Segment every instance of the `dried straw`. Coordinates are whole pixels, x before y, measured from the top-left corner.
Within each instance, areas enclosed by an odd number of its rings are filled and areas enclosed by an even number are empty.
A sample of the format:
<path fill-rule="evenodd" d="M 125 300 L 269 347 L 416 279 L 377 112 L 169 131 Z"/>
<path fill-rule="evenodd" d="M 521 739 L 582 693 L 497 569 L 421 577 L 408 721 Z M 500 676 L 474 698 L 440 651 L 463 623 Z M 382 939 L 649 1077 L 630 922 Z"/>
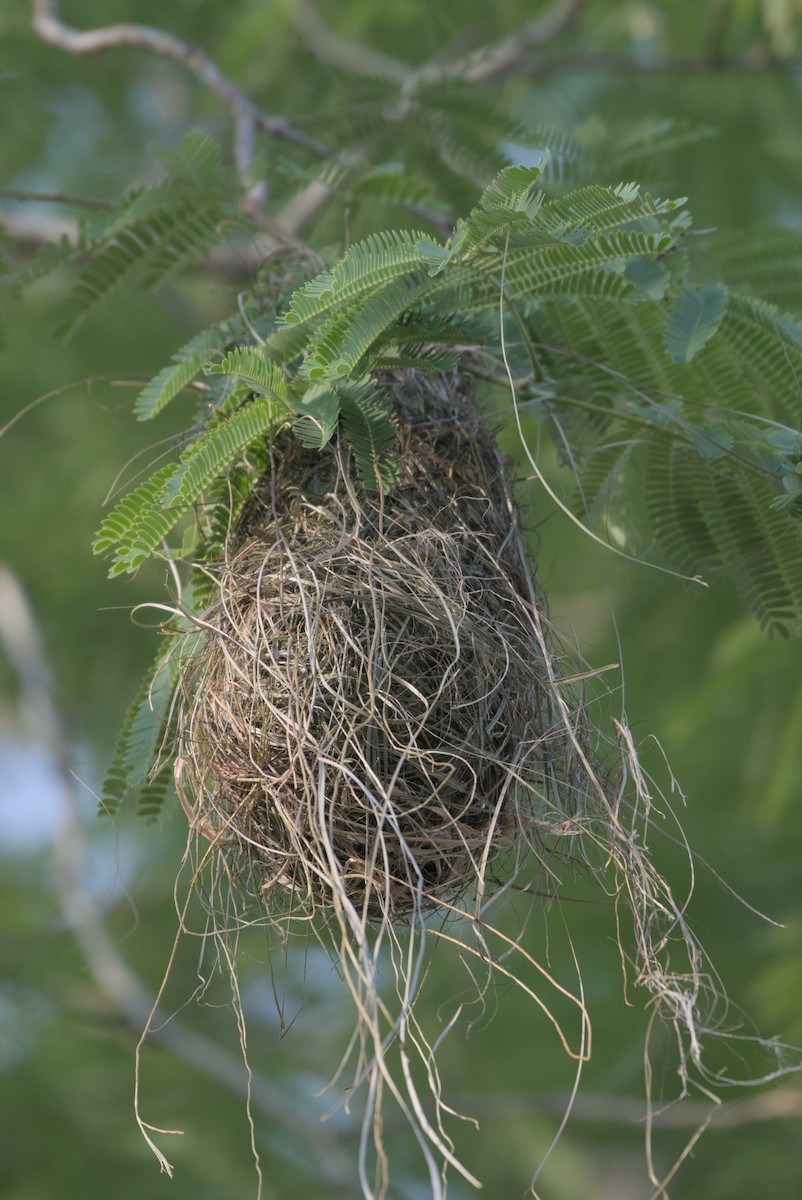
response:
<path fill-rule="evenodd" d="M 486 891 L 488 865 L 520 830 L 523 811 L 530 835 L 540 813 L 553 825 L 578 811 L 576 744 L 555 712 L 555 664 L 544 639 L 544 608 L 521 548 L 516 511 L 500 453 L 477 419 L 464 377 L 415 375 L 388 377 L 386 386 L 400 414 L 402 442 L 402 477 L 389 495 L 356 491 L 345 447 L 333 444 L 321 454 L 288 442 L 275 448 L 273 472 L 258 485 L 218 579 L 218 596 L 202 618 L 203 641 L 183 679 L 179 792 L 195 823 L 209 837 L 242 850 L 258 875 L 258 888 L 269 905 L 281 896 L 295 911 L 344 906 L 351 921 L 408 918 L 467 891 Z"/>
<path fill-rule="evenodd" d="M 446 1164 L 479 1185 L 457 1156 L 445 1120 L 455 1114 L 441 1099 L 436 1047 L 460 1016 L 462 1001 L 435 1043 L 429 1043 L 416 1014 L 431 938 L 456 946 L 463 962 L 520 987 L 549 1019 L 579 1070 L 590 1054 L 590 1026 L 580 978 L 574 997 L 522 945 L 488 920 L 489 904 L 510 886 L 559 892 L 567 864 L 583 867 L 615 905 L 617 920 L 629 909 L 633 934 L 619 942 L 623 964 L 648 996 L 653 1015 L 675 1029 L 681 1093 L 720 1082 L 701 1057 L 703 1040 L 728 1041 L 728 1003 L 685 916 L 691 892 L 679 903 L 652 860 L 649 847 L 658 799 L 661 819 L 672 809 L 644 770 L 626 721 L 614 719 L 604 772 L 590 746 L 606 739 L 594 728 L 548 626 L 545 605 L 522 547 L 518 515 L 500 453 L 477 419 L 466 377 L 406 373 L 383 380 L 400 418 L 401 479 L 388 495 L 360 490 L 344 444 L 309 453 L 287 436 L 271 447 L 271 468 L 257 483 L 221 564 L 212 571 L 216 598 L 184 640 L 175 727 L 177 789 L 194 831 L 205 840 L 191 887 L 212 864 L 206 896 L 222 960 L 234 975 L 236 954 L 229 943 L 247 923 L 266 921 L 287 934 L 298 921 L 310 922 L 329 949 L 355 1004 L 356 1032 L 335 1079 L 353 1062 L 353 1089 L 364 1086 L 365 1106 L 359 1153 L 359 1186 L 366 1200 L 383 1200 L 389 1190 L 389 1157 L 383 1142 L 383 1109 L 390 1096 L 407 1120 L 427 1165 L 433 1200 L 444 1200 Z M 568 1037 L 536 988 L 526 982 L 527 971 L 562 1004 L 572 1001 L 580 1034 Z M 649 1172 L 657 1195 L 695 1142 L 692 1138 L 662 1184 L 649 1155 Z M 766 1078 L 794 1069 L 780 1063 Z M 487 985 L 475 978 L 479 1003 Z"/>

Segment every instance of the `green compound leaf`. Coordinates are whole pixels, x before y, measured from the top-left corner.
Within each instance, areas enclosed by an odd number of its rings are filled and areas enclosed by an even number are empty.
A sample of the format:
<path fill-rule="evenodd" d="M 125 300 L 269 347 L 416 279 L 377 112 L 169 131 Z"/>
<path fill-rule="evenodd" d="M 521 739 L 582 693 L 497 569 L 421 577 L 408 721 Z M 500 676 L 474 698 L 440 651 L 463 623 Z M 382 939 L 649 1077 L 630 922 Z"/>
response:
<path fill-rule="evenodd" d="M 181 661 L 174 638 L 170 637 L 167 648 L 161 648 L 154 662 L 148 670 L 124 718 L 101 790 L 99 809 L 101 815 L 114 816 L 129 798 L 139 793 L 141 799 L 147 792 L 149 815 L 154 815 L 162 805 L 155 802 L 158 794 L 162 803 L 169 789 L 171 777 L 169 772 L 162 770 L 152 776 L 153 767 L 157 765 L 162 748 L 169 736 L 170 713 Z"/>
<path fill-rule="evenodd" d="M 205 368 L 206 374 L 236 377 L 255 391 L 271 397 L 281 405 L 287 405 L 287 382 L 282 368 L 267 358 L 262 350 L 255 347 L 246 346 L 231 349 L 220 363 L 208 364 Z"/>
<path fill-rule="evenodd" d="M 228 342 L 245 334 L 245 323 L 238 315 L 230 320 L 205 330 L 195 336 L 175 353 L 170 364 L 157 374 L 139 394 L 133 409 L 138 420 L 144 421 L 153 419 L 200 374 L 205 364 L 213 353 L 223 349 Z"/>
<path fill-rule="evenodd" d="M 293 403 L 293 408 L 297 415 L 293 425 L 293 432 L 306 448 L 320 450 L 329 442 L 337 427 L 340 415 L 340 400 L 337 392 L 331 385 L 312 385 L 300 400 Z"/>
<path fill-rule="evenodd" d="M 666 331 L 666 346 L 672 361 L 676 364 L 689 362 L 716 333 L 727 311 L 729 295 L 726 287 L 720 283 L 700 290 L 686 284 L 670 314 Z"/>
<path fill-rule="evenodd" d="M 259 399 L 248 403 L 199 438 L 184 455 L 181 463 L 165 492 L 171 508 L 184 509 L 193 503 L 241 454 L 252 443 L 287 420 L 287 409 L 283 406 L 278 406 L 267 399 Z"/>
<path fill-rule="evenodd" d="M 122 499 L 103 522 L 93 546 L 95 554 L 116 547 L 110 575 L 134 571 L 148 558 L 188 512 L 192 505 L 233 466 L 248 447 L 288 419 L 289 409 L 266 398 L 250 401 L 229 415 L 225 415 L 193 441 L 177 466 L 173 463 L 163 468 Z"/>
<path fill-rule="evenodd" d="M 366 488 L 388 490 L 397 479 L 399 463 L 396 451 L 397 429 L 396 419 L 385 398 L 370 379 L 344 384 L 339 389 L 343 423 L 353 451 L 361 481 Z"/>
<path fill-rule="evenodd" d="M 101 554 L 115 545 L 122 544 L 130 540 L 142 523 L 152 512 L 160 510 L 165 487 L 175 472 L 175 464 L 171 463 L 157 471 L 136 488 L 123 497 L 104 519 L 93 543 L 92 547 L 94 554 Z"/>

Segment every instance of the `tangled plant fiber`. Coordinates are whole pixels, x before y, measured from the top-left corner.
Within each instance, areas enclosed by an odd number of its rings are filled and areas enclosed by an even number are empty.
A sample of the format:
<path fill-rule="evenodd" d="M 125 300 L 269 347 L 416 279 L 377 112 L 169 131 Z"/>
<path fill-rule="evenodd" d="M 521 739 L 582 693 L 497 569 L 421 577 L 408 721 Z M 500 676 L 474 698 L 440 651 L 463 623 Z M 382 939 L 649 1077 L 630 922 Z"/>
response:
<path fill-rule="evenodd" d="M 219 596 L 203 618 L 204 643 L 184 681 L 183 742 L 179 787 L 186 806 L 209 836 L 240 846 L 260 873 L 259 890 L 269 904 L 281 890 L 306 910 L 334 905 L 354 921 L 408 918 L 472 888 L 484 892 L 491 861 L 519 830 L 522 804 L 529 818 L 576 815 L 580 788 L 575 748 L 556 712 L 552 684 L 556 670 L 544 633 L 544 615 L 521 549 L 516 513 L 500 454 L 478 423 L 459 377 L 417 377 L 391 383 L 402 421 L 402 475 L 389 495 L 356 493 L 341 446 L 315 453 L 288 446 L 245 514 L 235 546 L 219 577 Z"/>
<path fill-rule="evenodd" d="M 446 1129 L 434 1056 L 414 1013 L 426 967 L 425 946 L 431 934 L 457 942 L 469 956 L 493 963 L 484 911 L 543 833 L 569 832 L 580 815 L 587 777 L 581 704 L 567 707 L 542 603 L 524 553 L 515 507 L 502 456 L 476 417 L 468 377 L 407 373 L 384 377 L 384 386 L 399 416 L 400 479 L 388 494 L 359 489 L 343 442 L 313 453 L 280 436 L 271 450 L 271 469 L 258 481 L 215 576 L 216 598 L 197 623 L 181 674 L 176 787 L 193 829 L 206 840 L 222 869 L 286 936 L 299 920 L 333 931 L 337 965 L 351 992 L 358 1020 L 353 1086 L 368 1089 L 358 1170 L 364 1196 L 385 1196 L 390 1175 L 381 1126 L 385 1097 L 390 1093 L 411 1125 L 427 1164 L 433 1197 L 444 1195 L 444 1162 L 478 1184 L 456 1156 Z M 432 925 L 454 913 L 472 916 L 472 946 Z M 428 1105 L 419 1091 L 411 1060 L 423 1066 Z M 386 998 L 388 956 L 395 1001 Z M 515 970 L 493 964 L 494 969 L 518 982 Z M 230 921 L 230 890 L 221 901 Z M 511 943 L 503 952 L 529 956 Z"/>
<path fill-rule="evenodd" d="M 178 692 L 175 784 L 203 852 L 193 880 L 208 862 L 217 873 L 205 895 L 220 894 L 218 936 L 224 940 L 255 911 L 286 938 L 306 922 L 326 943 L 355 1003 L 356 1034 L 335 1078 L 351 1063 L 354 1078 L 345 1093 L 366 1089 L 358 1174 L 363 1197 L 382 1199 L 390 1184 L 382 1115 L 389 1095 L 409 1122 L 427 1165 L 433 1200 L 444 1197 L 447 1165 L 479 1185 L 455 1152 L 433 1046 L 416 1014 L 432 937 L 455 944 L 463 961 L 522 988 L 552 1023 L 567 1053 L 581 1065 L 590 1053 L 590 1027 L 581 992 L 572 996 L 526 949 L 487 919 L 490 907 L 509 887 L 558 895 L 566 870 L 578 864 L 633 921 L 633 938 L 620 941 L 622 959 L 651 1000 L 653 1014 L 674 1027 L 683 1094 L 695 1069 L 698 1087 L 715 1081 L 701 1061 L 704 1035 L 722 1036 L 727 1004 L 679 905 L 647 850 L 654 810 L 650 782 L 623 721 L 607 744 L 608 770 L 600 770 L 594 748 L 601 735 L 590 724 L 573 660 L 560 651 L 524 550 L 516 507 L 501 454 L 477 418 L 467 377 L 405 372 L 382 380 L 398 414 L 401 452 L 399 481 L 388 494 L 360 489 L 344 442 L 313 453 L 280 434 L 212 579 L 215 597 L 187 637 Z M 574 1007 L 579 1032 L 570 1038 L 528 976 Z M 232 895 L 245 897 L 232 921 Z M 486 985 L 473 975 L 480 1001 Z"/>

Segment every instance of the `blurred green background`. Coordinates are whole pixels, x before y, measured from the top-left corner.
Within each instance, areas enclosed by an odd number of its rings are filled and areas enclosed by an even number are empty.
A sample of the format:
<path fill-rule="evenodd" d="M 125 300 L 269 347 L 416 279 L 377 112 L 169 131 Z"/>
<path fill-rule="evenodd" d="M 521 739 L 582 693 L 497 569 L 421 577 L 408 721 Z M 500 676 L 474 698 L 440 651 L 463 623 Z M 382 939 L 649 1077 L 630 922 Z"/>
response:
<path fill-rule="evenodd" d="M 130 417 L 136 382 L 154 374 L 192 333 L 233 308 L 244 277 L 202 271 L 152 297 L 122 296 L 65 346 L 50 339 L 70 281 L 50 278 L 17 303 L 2 289 L 0 424 L 44 396 L 0 441 L 0 557 L 28 597 L 51 676 L 50 691 L 18 677 L 13 646 L 0 653 L 0 1102 L 0 1195 L 7 1200 L 68 1200 L 77 1196 L 229 1198 L 257 1194 L 232 994 L 219 979 L 195 1000 L 212 967 L 203 937 L 182 941 L 161 1012 L 176 1015 L 144 1050 L 144 1119 L 186 1134 L 159 1140 L 177 1170 L 172 1182 L 160 1174 L 132 1116 L 134 1048 L 172 949 L 177 922 L 172 891 L 187 833 L 179 815 L 148 827 L 127 816 L 113 825 L 94 820 L 96 793 L 120 719 L 152 654 L 154 617 L 135 606 L 163 596 L 164 580 L 155 566 L 114 584 L 89 549 L 101 506 L 119 471 L 141 451 L 146 465 L 181 424 L 181 411 L 146 429 Z M 690 844 L 742 897 L 785 928 L 761 922 L 700 865 L 690 914 L 733 1000 L 765 1035 L 802 1045 L 802 652 L 799 642 L 767 641 L 723 580 L 703 592 L 603 554 L 536 496 L 539 566 L 555 620 L 594 666 L 623 661 L 626 710 L 638 739 L 657 738 L 688 800 L 674 796 Z M 802 5 L 795 0 L 666 0 L 662 3 L 592 0 L 577 25 L 548 47 L 538 69 L 497 84 L 505 106 L 529 121 L 680 117 L 712 127 L 715 136 L 664 156 L 660 183 L 671 195 L 688 195 L 696 226 L 746 235 L 758 223 L 802 224 Z M 26 0 L 7 0 L 0 11 L 0 218 L 9 226 L 11 263 L 26 262 L 42 233 L 72 227 L 71 205 L 15 201 L 9 189 L 108 197 L 155 175 L 149 143 L 173 145 L 187 128 L 200 126 L 231 142 L 226 113 L 179 66 L 130 48 L 79 60 L 36 40 Z M 254 1084 L 254 1136 L 264 1161 L 266 1198 L 354 1197 L 358 1107 L 319 1123 L 338 1093 L 316 1098 L 334 1072 L 349 1038 L 349 1002 L 322 950 L 293 944 L 286 957 L 257 931 L 242 942 L 241 979 Z M 643 1200 L 650 1195 L 642 1143 L 644 1005 L 636 993 L 624 998 L 610 907 L 564 905 L 594 1026 L 594 1056 L 584 1073 L 576 1110 L 537 1185 L 551 1200 Z M 558 1128 L 574 1075 L 549 1026 L 521 996 L 500 987 L 487 1006 L 497 1017 L 455 1030 L 444 1045 L 441 1062 L 447 1100 L 481 1120 L 481 1133 L 460 1134 L 460 1147 L 492 1200 L 520 1196 Z M 354 92 L 338 70 L 315 62 L 302 31 L 306 10 L 291 1 L 125 0 L 72 0 L 63 16 L 80 29 L 123 19 L 151 22 L 200 45 L 261 105 L 325 140 L 347 123 Z M 741 1200 L 759 1193 L 781 1200 L 802 1194 L 802 1088 L 791 1075 L 777 1090 L 719 1091 L 731 1109 L 707 1131 L 669 1189 L 675 1200 Z M 412 62 L 508 36 L 541 9 L 523 1 L 321 1 L 315 9 L 340 35 Z M 574 970 L 560 915 L 530 923 L 528 948 L 570 987 Z M 700 1120 L 699 1094 L 655 1128 L 657 1170 L 667 1170 Z M 411 1138 L 398 1126 L 389 1137 L 398 1170 L 393 1197 L 420 1200 L 429 1193 Z M 430 983 L 429 1022 L 469 982 L 458 962 L 438 950 Z M 671 1098 L 678 1089 L 668 1045 L 656 1048 L 655 1096 Z M 4 628 L 17 636 L 13 588 L 6 575 Z M 307 234 L 319 242 L 342 233 L 331 216 Z M 265 165 L 281 174 L 277 148 L 264 143 Z M 461 1200 L 473 1192 L 455 1177 L 448 1196 Z M 282 1019 L 278 1017 L 269 968 L 274 960 Z M 649 766 L 666 781 L 656 743 Z"/>

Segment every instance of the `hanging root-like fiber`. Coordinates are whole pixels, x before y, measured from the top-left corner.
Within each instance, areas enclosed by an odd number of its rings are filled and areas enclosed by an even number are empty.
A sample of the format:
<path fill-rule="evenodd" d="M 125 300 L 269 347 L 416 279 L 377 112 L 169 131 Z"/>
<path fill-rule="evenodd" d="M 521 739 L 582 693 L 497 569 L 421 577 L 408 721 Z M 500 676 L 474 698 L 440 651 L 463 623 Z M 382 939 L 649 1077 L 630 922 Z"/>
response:
<path fill-rule="evenodd" d="M 361 1191 L 368 1199 L 387 1195 L 389 1175 L 381 1112 L 390 1095 L 411 1126 L 427 1165 L 433 1199 L 445 1196 L 445 1163 L 477 1183 L 455 1153 L 446 1123 L 435 1056 L 416 1011 L 432 940 L 456 944 L 480 994 L 493 976 L 521 987 L 551 1020 L 567 1052 L 581 1063 L 589 1055 L 590 1031 L 580 986 L 572 997 L 524 947 L 488 921 L 493 898 L 511 887 L 558 894 L 567 866 L 593 876 L 618 910 L 628 908 L 634 935 L 620 935 L 621 954 L 658 1016 L 676 1030 L 682 1090 L 717 1082 L 703 1064 L 704 1037 L 722 1035 L 728 1006 L 678 903 L 649 855 L 654 792 L 628 728 L 620 720 L 606 743 L 607 769 L 601 770 L 594 746 L 606 740 L 590 725 L 574 663 L 551 634 L 544 599 L 524 552 L 518 515 L 501 454 L 477 418 L 465 375 L 387 375 L 383 384 L 399 415 L 401 476 L 388 494 L 361 489 L 343 441 L 313 453 L 281 434 L 271 448 L 271 468 L 257 481 L 222 562 L 210 570 L 214 598 L 185 639 L 175 720 L 177 790 L 213 872 L 206 897 L 216 896 L 220 938 L 251 920 L 267 920 L 286 936 L 306 922 L 325 940 L 353 999 L 357 1020 L 351 1090 L 364 1086 L 365 1111 L 359 1161 Z M 537 989 L 542 985 L 576 1019 L 567 1034 Z"/>

